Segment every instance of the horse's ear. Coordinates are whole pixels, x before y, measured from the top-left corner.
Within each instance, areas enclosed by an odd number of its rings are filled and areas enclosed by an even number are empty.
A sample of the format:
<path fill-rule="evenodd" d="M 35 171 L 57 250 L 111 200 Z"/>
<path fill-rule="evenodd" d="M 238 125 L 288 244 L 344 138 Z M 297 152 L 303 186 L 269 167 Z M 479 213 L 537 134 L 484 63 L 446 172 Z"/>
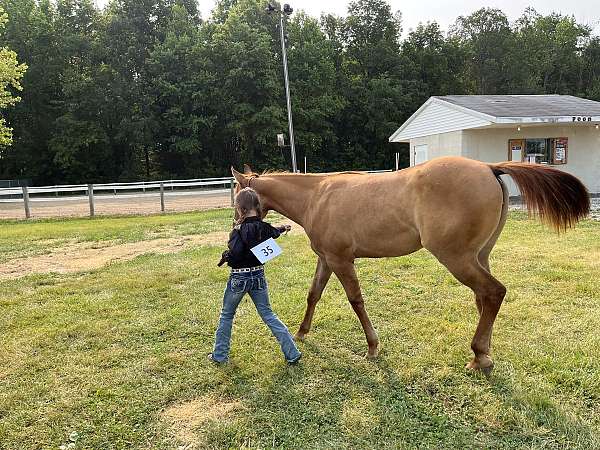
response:
<path fill-rule="evenodd" d="M 244 174 L 252 174 L 253 172 L 251 168 L 248 164 L 244 164 Z"/>
<path fill-rule="evenodd" d="M 242 188 L 246 187 L 248 185 L 246 176 L 245 175 L 235 170 L 233 166 L 231 168 L 231 172 L 233 176 L 234 176 L 238 183 Z"/>

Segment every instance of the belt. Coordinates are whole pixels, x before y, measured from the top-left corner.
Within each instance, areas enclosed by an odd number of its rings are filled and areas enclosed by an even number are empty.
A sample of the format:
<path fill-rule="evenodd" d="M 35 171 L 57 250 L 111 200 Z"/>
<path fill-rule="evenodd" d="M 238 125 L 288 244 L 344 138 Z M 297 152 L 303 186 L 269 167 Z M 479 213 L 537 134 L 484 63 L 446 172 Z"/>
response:
<path fill-rule="evenodd" d="M 258 266 L 247 268 L 231 269 L 231 273 L 242 273 L 256 271 L 265 269 L 264 268 L 264 266 L 260 265 L 262 266 Z"/>

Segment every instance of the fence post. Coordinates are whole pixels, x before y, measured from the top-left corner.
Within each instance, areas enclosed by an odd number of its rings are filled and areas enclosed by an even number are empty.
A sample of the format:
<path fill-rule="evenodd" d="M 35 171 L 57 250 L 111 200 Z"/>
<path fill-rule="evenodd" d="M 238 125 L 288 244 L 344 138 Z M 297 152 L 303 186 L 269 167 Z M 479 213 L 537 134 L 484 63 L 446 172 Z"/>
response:
<path fill-rule="evenodd" d="M 304 172 L 306 175 L 307 171 L 307 158 L 305 155 L 304 160 Z"/>
<path fill-rule="evenodd" d="M 94 201 L 93 184 L 88 184 L 88 191 L 89 203 L 90 213 L 90 217 L 94 217 L 95 214 Z"/>
<path fill-rule="evenodd" d="M 233 208 L 234 204 L 234 186 L 235 184 L 233 178 L 230 182 L 230 193 L 231 205 Z"/>
<path fill-rule="evenodd" d="M 26 186 L 22 186 L 23 197 L 25 213 L 26 218 L 29 219 L 31 216 L 30 211 L 29 200 L 28 187 Z"/>
<path fill-rule="evenodd" d="M 395 156 L 395 170 L 398 171 L 399 169 L 399 153 L 396 153 Z"/>
<path fill-rule="evenodd" d="M 165 210 L 164 191 L 164 184 L 162 181 L 160 184 L 160 198 L 161 208 L 161 212 L 164 212 Z"/>

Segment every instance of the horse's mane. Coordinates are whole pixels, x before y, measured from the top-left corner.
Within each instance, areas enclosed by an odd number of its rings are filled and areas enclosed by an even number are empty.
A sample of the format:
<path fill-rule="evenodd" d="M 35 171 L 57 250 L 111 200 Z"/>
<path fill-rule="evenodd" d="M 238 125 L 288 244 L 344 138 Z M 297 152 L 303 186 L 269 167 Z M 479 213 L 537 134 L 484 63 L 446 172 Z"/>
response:
<path fill-rule="evenodd" d="M 291 174 L 291 172 L 282 170 L 270 169 L 266 169 L 259 175 L 272 175 L 287 174 Z"/>
<path fill-rule="evenodd" d="M 288 175 L 292 176 L 297 175 L 320 176 L 329 176 L 349 174 L 366 174 L 366 172 L 354 171 L 333 172 L 317 173 L 301 173 L 295 174 L 291 172 L 282 170 L 270 169 L 266 169 L 259 173 L 253 172 L 244 174 L 250 176 L 258 177 L 268 175 Z"/>

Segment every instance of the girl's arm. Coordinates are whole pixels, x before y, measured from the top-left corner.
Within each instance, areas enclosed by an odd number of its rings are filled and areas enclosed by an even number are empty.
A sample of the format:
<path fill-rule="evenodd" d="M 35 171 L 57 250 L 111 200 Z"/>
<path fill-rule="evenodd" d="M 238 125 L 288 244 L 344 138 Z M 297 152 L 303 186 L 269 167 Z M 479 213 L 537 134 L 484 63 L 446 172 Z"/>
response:
<path fill-rule="evenodd" d="M 229 254 L 233 258 L 241 256 L 244 252 L 244 244 L 241 237 L 239 229 L 237 228 L 231 231 L 228 244 Z"/>
<path fill-rule="evenodd" d="M 278 238 L 281 234 L 285 232 L 290 231 L 291 227 L 290 225 L 283 225 L 278 227 L 274 227 L 268 223 L 269 227 L 270 237 L 274 238 L 274 239 Z"/>
<path fill-rule="evenodd" d="M 221 260 L 218 265 L 219 267 L 226 262 L 231 263 L 235 263 L 238 258 L 240 258 L 243 253 L 244 249 L 244 244 L 241 238 L 239 231 L 235 228 L 230 234 L 228 245 L 228 250 L 223 252 Z"/>

